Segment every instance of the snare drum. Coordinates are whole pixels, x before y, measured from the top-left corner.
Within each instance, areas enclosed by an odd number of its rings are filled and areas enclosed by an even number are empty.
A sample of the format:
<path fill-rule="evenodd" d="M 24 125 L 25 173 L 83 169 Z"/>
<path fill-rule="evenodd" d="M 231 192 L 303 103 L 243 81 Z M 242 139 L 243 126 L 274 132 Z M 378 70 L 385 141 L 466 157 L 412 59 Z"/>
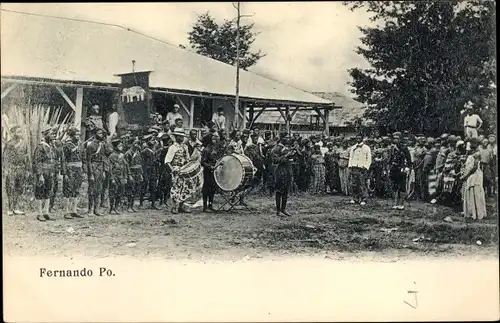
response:
<path fill-rule="evenodd" d="M 236 154 L 231 154 L 223 157 L 218 161 L 215 167 L 214 174 L 215 181 L 219 188 L 224 191 L 229 192 L 244 189 L 250 185 L 256 170 L 255 169 L 251 160 L 247 156 Z"/>
<path fill-rule="evenodd" d="M 179 171 L 179 177 L 184 178 L 192 178 L 198 175 L 201 170 L 201 164 L 197 161 L 192 161 L 182 167 Z"/>

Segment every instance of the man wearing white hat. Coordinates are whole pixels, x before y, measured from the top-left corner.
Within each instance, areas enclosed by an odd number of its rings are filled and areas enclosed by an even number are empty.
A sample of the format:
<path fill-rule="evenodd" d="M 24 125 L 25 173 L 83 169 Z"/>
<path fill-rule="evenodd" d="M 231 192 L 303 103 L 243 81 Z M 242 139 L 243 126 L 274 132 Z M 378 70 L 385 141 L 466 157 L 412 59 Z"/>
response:
<path fill-rule="evenodd" d="M 180 212 L 189 213 L 190 211 L 185 207 L 184 202 L 190 198 L 197 190 L 197 186 L 195 182 L 195 178 L 182 178 L 179 174 L 180 169 L 191 161 L 191 160 L 187 145 L 184 143 L 186 135 L 182 128 L 175 128 L 172 134 L 175 140 L 175 141 L 169 148 L 165 157 L 165 163 L 170 169 L 172 173 L 172 177 L 171 198 L 174 204 L 172 209 L 172 213 L 176 214 Z"/>

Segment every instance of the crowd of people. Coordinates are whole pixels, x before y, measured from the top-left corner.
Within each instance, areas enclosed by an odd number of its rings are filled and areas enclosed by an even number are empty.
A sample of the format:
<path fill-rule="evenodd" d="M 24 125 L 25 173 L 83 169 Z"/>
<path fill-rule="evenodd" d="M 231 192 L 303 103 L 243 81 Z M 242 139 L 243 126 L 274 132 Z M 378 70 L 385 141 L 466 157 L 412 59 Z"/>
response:
<path fill-rule="evenodd" d="M 70 127 L 66 131 L 66 140 L 56 139 L 54 127 L 42 130 L 43 139 L 35 149 L 33 166 L 34 196 L 37 202 L 37 220 L 42 221 L 53 220 L 54 202 L 59 189 L 58 178 L 62 176 L 62 194 L 64 198 L 64 219 L 83 217 L 76 211 L 84 178 L 88 181 L 88 215 L 102 216 L 105 207 L 110 214 L 122 212 L 137 212 L 136 200 L 141 208 L 159 209 L 168 205 L 172 213 L 191 213 L 187 201 L 199 191 L 202 195 L 204 212 L 215 212 L 213 202 L 218 190 L 214 176 L 215 165 L 225 154 L 243 154 L 251 160 L 256 170 L 250 188 L 275 198 L 277 216 L 291 216 L 286 208 L 289 194 L 304 192 L 312 195 L 338 194 L 350 197 L 350 203 L 365 206 L 370 196 L 394 199 L 393 209 L 404 209 L 404 201 L 412 199 L 430 203 L 448 204 L 469 219 L 483 219 L 486 215 L 486 196 L 497 194 L 497 147 L 495 135 L 484 136 L 465 129 L 463 136 L 444 134 L 436 138 L 414 135 L 406 131 L 384 136 L 379 135 L 344 137 L 311 136 L 306 138 L 297 133 L 282 133 L 275 135 L 270 131 L 261 132 L 257 129 L 235 130 L 229 133 L 214 122 L 200 134 L 197 130 L 184 131 L 182 117 L 165 122 L 158 118 L 154 120 L 155 124 L 142 133 L 119 130 L 110 135 L 94 115 L 87 128 L 88 139 L 82 143 L 79 129 Z M 15 127 L 11 130 L 13 138 L 3 150 L 9 214 L 23 214 L 18 203 L 29 176 L 25 167 L 25 154 L 19 147 L 20 129 Z M 188 163 L 199 163 L 201 171 L 185 177 L 181 172 Z M 242 197 L 240 203 L 245 204 Z"/>

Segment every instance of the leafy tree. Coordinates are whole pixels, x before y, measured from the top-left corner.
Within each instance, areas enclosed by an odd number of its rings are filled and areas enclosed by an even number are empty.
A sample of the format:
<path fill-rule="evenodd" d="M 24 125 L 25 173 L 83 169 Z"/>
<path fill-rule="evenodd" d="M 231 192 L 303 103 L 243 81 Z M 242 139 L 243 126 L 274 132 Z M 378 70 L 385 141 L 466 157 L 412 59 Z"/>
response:
<path fill-rule="evenodd" d="M 235 20 L 224 20 L 223 24 L 218 24 L 210 14 L 208 12 L 199 15 L 197 20 L 188 34 L 188 38 L 191 48 L 198 53 L 226 63 L 232 65 L 236 65 L 236 40 L 237 30 Z M 250 67 L 256 64 L 259 59 L 265 56 L 260 50 L 256 52 L 251 52 L 250 49 L 256 38 L 257 34 L 252 31 L 254 24 L 249 24 L 245 25 L 240 25 L 240 67 L 245 70 Z"/>
<path fill-rule="evenodd" d="M 470 1 L 450 0 L 448 1 L 362 1 L 344 2 L 352 10 L 364 9 L 373 14 L 371 19 L 375 26 L 367 28 L 359 28 L 363 34 L 361 40 L 363 46 L 357 47 L 357 53 L 362 55 L 372 66 L 367 69 L 354 68 L 350 70 L 352 90 L 357 100 L 367 105 L 365 116 L 372 119 L 379 125 L 394 130 L 411 130 L 416 132 L 437 133 L 461 128 L 460 111 L 468 100 L 472 101 L 483 116 L 486 115 L 491 127 L 495 120 L 490 120 L 496 113 L 496 89 L 491 86 L 496 80 L 496 62 L 495 1 Z"/>

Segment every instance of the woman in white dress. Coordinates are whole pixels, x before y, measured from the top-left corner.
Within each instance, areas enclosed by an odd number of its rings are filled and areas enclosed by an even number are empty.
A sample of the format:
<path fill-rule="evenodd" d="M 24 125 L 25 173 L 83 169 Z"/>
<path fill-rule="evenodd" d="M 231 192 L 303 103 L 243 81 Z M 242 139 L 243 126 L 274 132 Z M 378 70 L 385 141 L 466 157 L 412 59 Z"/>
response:
<path fill-rule="evenodd" d="M 480 157 L 477 149 L 479 144 L 476 138 L 469 138 L 470 148 L 466 161 L 461 172 L 461 180 L 463 183 L 462 190 L 463 206 L 464 218 L 471 218 L 475 220 L 480 220 L 486 217 L 486 203 L 485 194 L 483 186 L 483 173 L 480 166 Z"/>

